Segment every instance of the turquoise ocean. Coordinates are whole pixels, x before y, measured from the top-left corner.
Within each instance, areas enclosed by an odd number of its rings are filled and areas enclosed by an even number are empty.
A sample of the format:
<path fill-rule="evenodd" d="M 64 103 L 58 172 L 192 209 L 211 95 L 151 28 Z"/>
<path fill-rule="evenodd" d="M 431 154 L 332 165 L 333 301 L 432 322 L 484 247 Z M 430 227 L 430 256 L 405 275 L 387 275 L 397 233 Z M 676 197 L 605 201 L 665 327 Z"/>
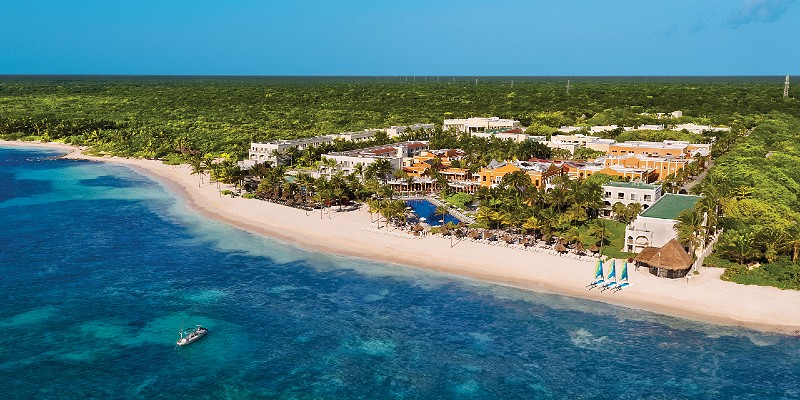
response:
<path fill-rule="evenodd" d="M 308 251 L 291 244 L 260 237 L 196 215 L 159 184 L 123 166 L 51 158 L 55 151 L 0 148 L 0 399 L 212 398 L 440 399 L 800 399 L 800 338 L 693 322 L 574 298 L 517 290 L 419 270 Z M 206 325 L 211 333 L 191 346 L 175 348 L 181 323 Z"/>

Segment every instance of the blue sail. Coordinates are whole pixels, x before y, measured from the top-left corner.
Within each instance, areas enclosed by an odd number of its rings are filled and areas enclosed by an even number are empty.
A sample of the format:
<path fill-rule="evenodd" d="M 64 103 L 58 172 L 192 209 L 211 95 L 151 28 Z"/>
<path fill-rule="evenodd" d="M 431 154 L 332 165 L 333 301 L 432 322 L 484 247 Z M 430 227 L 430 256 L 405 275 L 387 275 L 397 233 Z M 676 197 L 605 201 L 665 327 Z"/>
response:
<path fill-rule="evenodd" d="M 604 278 L 603 263 L 604 262 L 600 259 L 599 259 L 596 266 L 595 274 L 595 278 L 596 280 Z"/>
<path fill-rule="evenodd" d="M 612 260 L 612 263 L 610 271 L 607 279 L 616 281 L 615 262 L 615 260 Z"/>
<path fill-rule="evenodd" d="M 630 286 L 628 274 L 628 267 L 627 262 L 628 261 L 624 262 L 622 270 L 620 279 L 616 286 L 613 288 L 616 291 L 622 290 L 624 288 Z"/>
<path fill-rule="evenodd" d="M 587 285 L 590 290 L 605 282 L 604 278 L 603 263 L 601 259 L 599 259 L 596 266 L 594 281 Z"/>
<path fill-rule="evenodd" d="M 628 279 L 628 265 L 626 260 L 623 265 L 622 271 L 621 274 L 620 281 L 627 281 Z"/>

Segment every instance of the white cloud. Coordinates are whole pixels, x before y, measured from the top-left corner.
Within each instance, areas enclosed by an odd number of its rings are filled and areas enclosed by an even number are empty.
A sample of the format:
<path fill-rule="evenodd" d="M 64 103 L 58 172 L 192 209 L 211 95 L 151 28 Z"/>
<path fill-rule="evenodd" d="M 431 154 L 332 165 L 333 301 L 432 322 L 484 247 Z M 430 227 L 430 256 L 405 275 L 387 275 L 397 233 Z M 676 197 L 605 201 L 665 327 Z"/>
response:
<path fill-rule="evenodd" d="M 735 15 L 732 22 L 734 26 L 738 26 L 756 22 L 772 22 L 778 20 L 796 0 L 746 0 L 742 5 L 737 15 Z"/>

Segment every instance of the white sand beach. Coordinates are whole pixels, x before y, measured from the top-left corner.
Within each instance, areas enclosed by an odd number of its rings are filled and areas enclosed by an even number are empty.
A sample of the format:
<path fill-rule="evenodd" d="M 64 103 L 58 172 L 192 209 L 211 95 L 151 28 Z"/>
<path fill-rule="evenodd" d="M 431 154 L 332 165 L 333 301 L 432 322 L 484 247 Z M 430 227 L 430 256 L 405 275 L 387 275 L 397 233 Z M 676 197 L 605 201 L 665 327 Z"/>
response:
<path fill-rule="evenodd" d="M 366 210 L 339 212 L 335 210 L 321 218 L 318 211 L 308 214 L 302 210 L 253 199 L 221 197 L 215 183 L 206 183 L 198 188 L 199 176 L 190 174 L 189 166 L 171 166 L 155 160 L 85 156 L 75 147 L 58 144 L 38 144 L 0 141 L 0 146 L 31 146 L 57 148 L 71 153 L 66 157 L 117 163 L 128 166 L 160 182 L 188 203 L 191 208 L 205 215 L 231 224 L 245 230 L 269 236 L 305 248 L 387 262 L 413 268 L 423 268 L 524 289 L 562 294 L 706 322 L 796 335 L 800 333 L 800 292 L 767 287 L 740 285 L 718 279 L 723 270 L 703 267 L 700 274 L 689 281 L 657 278 L 643 270 L 629 269 L 631 286 L 617 293 L 585 289 L 593 277 L 594 262 L 473 242 L 466 239 L 450 248 L 450 239 L 429 236 L 417 241 L 364 231 L 362 227 L 374 227 Z"/>

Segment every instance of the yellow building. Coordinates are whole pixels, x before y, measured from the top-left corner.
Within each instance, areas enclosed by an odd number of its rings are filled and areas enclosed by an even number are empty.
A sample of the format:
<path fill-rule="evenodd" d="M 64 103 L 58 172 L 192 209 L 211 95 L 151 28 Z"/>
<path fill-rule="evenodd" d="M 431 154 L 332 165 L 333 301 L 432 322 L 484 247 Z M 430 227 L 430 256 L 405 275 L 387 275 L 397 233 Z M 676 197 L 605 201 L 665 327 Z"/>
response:
<path fill-rule="evenodd" d="M 612 156 L 606 157 L 604 162 L 606 167 L 618 165 L 630 168 L 644 170 L 654 170 L 656 174 L 655 180 L 663 180 L 668 176 L 676 173 L 685 168 L 686 164 L 692 161 L 692 159 L 681 157 L 677 158 L 671 157 L 648 157 L 640 156 Z"/>
<path fill-rule="evenodd" d="M 524 171 L 530 178 L 535 187 L 541 187 L 549 183 L 552 178 L 563 173 L 562 169 L 552 163 L 544 162 L 539 162 L 519 161 L 512 163 L 492 163 L 487 167 L 480 170 L 477 174 L 480 185 L 486 187 L 494 187 L 501 183 L 504 176 L 510 173 L 518 171 Z"/>

